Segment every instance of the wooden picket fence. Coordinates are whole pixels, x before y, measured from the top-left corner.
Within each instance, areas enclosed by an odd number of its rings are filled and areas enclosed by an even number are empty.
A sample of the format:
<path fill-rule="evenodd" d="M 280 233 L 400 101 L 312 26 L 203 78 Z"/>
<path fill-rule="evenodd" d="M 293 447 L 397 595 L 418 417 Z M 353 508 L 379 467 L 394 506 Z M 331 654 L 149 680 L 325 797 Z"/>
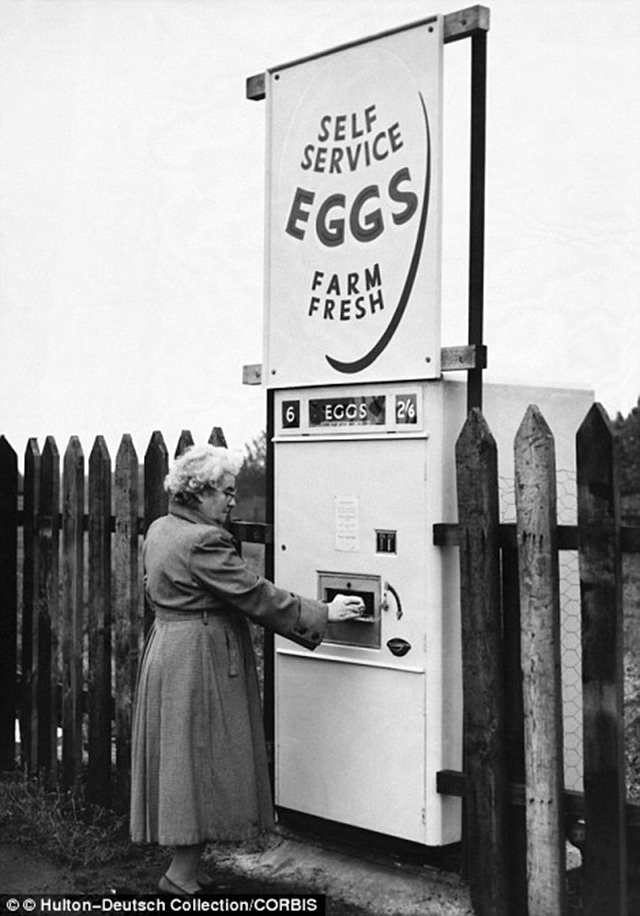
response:
<path fill-rule="evenodd" d="M 13 769 L 18 763 L 25 771 L 72 788 L 86 777 L 87 798 L 101 805 L 125 806 L 128 795 L 132 703 L 140 648 L 150 621 L 141 589 L 140 544 L 150 522 L 167 511 L 167 497 L 162 485 L 168 469 L 168 451 L 161 433 L 153 432 L 141 468 L 131 436 L 123 435 L 113 468 L 104 437 L 97 437 L 89 456 L 87 478 L 80 439 L 72 437 L 61 461 L 54 438 L 48 437 L 41 453 L 36 440 L 30 439 L 24 457 L 23 497 L 20 503 L 17 455 L 5 438 L 0 436 L 0 769 Z M 236 524 L 234 533 L 241 540 L 264 540 L 261 526 Z M 21 738 L 20 759 L 16 761 L 15 726 L 16 710 L 19 714 Z M 182 431 L 175 455 L 194 442 L 190 432 Z M 215 426 L 208 441 L 217 445 L 226 445 L 223 431 Z M 17 584 L 23 589 L 20 602 Z"/>
<path fill-rule="evenodd" d="M 640 805 L 627 802 L 623 746 L 623 622 L 621 556 L 640 552 L 640 528 L 621 524 L 617 438 L 605 412 L 596 404 L 577 433 L 577 526 L 557 525 L 554 437 L 536 407 L 528 409 L 515 441 L 516 523 L 500 523 L 496 444 L 480 411 L 472 410 L 457 442 L 458 523 L 433 525 L 436 545 L 456 545 L 460 552 L 464 715 L 464 772 L 439 772 L 438 791 L 464 798 L 464 870 L 476 916 L 565 916 L 568 912 L 565 852 L 566 823 L 585 821 L 581 894 L 585 916 L 639 916 Z M 162 484 L 168 467 L 168 452 L 161 433 L 155 432 L 144 455 L 143 474 L 130 436 L 123 436 L 113 469 L 103 437 L 97 437 L 89 458 L 87 480 L 81 443 L 73 436 L 61 461 L 55 441 L 49 436 L 41 453 L 35 440 L 30 440 L 24 458 L 24 499 L 19 503 L 17 455 L 0 436 L 0 770 L 15 767 L 15 710 L 19 710 L 22 737 L 21 762 L 25 770 L 74 787 L 84 775 L 90 800 L 124 806 L 128 793 L 131 710 L 138 656 L 149 618 L 141 595 L 140 543 L 148 525 L 168 508 Z M 579 551 L 582 634 L 584 793 L 564 790 L 563 780 L 560 664 L 558 551 Z M 238 540 L 270 543 L 270 526 L 235 524 Z M 189 432 L 182 433 L 175 454 L 193 441 Z M 223 432 L 215 427 L 209 441 L 225 445 Z M 59 725 L 62 729 L 62 753 L 58 746 Z"/>
<path fill-rule="evenodd" d="M 515 440 L 516 524 L 500 524 L 497 448 L 481 411 L 473 409 L 456 443 L 458 524 L 436 526 L 436 544 L 458 546 L 460 555 L 463 663 L 464 773 L 438 773 L 439 792 L 465 797 L 465 871 L 476 916 L 566 916 L 568 909 L 566 865 L 566 826 L 572 821 L 584 820 L 583 862 L 580 893 L 585 916 L 638 916 L 640 805 L 627 803 L 624 755 L 622 552 L 640 551 L 640 529 L 621 525 L 616 438 L 611 422 L 600 405 L 593 406 L 576 435 L 578 527 L 557 525 L 554 438 L 542 414 L 534 405 L 528 409 Z M 564 790 L 560 654 L 560 614 L 558 550 L 578 550 L 579 562 L 582 647 L 584 793 Z"/>

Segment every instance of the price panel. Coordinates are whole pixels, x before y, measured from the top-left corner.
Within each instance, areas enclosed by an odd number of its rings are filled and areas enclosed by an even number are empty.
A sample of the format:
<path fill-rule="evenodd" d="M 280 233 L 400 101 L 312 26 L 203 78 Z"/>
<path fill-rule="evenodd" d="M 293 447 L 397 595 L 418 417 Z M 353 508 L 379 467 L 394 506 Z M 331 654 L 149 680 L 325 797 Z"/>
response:
<path fill-rule="evenodd" d="M 405 394 L 397 394 L 395 397 L 395 423 L 400 426 L 409 425 L 416 425 L 418 421 L 417 396 L 414 392 Z"/>
<path fill-rule="evenodd" d="M 282 406 L 282 425 L 283 429 L 299 429 L 300 425 L 300 400 L 292 400 L 290 401 L 283 401 Z"/>
<path fill-rule="evenodd" d="M 373 397 L 361 396 L 351 396 L 349 397 L 313 399 L 309 400 L 309 423 L 311 427 L 340 426 L 379 426 L 385 424 L 386 408 L 386 398 L 382 396 Z"/>
<path fill-rule="evenodd" d="M 307 390 L 291 390 L 278 393 L 275 406 L 276 414 L 276 436 L 281 434 L 291 439 L 307 437 L 359 436 L 370 438 L 392 435 L 414 438 L 424 434 L 423 398 L 421 390 L 413 383 L 394 384 L 384 385 L 325 386 Z"/>

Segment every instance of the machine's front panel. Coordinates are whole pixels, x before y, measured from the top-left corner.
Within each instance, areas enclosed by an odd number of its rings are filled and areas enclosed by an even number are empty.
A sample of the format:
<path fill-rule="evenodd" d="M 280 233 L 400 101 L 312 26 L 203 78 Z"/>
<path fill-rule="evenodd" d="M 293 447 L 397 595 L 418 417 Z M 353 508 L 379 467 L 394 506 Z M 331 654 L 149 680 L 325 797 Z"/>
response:
<path fill-rule="evenodd" d="M 303 657 L 280 644 L 278 655 L 277 697 L 279 714 L 278 729 L 276 798 L 280 806 L 424 844 L 425 832 L 425 673 L 419 669 L 399 670 L 390 665 L 366 665 L 314 655 Z"/>
<path fill-rule="evenodd" d="M 443 767 L 443 609 L 441 585 L 442 550 L 433 546 L 430 513 L 430 470 L 433 463 L 434 485 L 440 484 L 438 416 L 428 417 L 423 386 L 397 385 L 278 392 L 276 400 L 275 475 L 276 508 L 275 525 L 276 582 L 296 592 L 329 602 L 338 594 L 355 594 L 363 599 L 366 611 L 358 620 L 330 625 L 324 643 L 312 653 L 276 638 L 276 801 L 279 806 L 431 845 L 458 839 L 458 809 L 435 791 L 435 772 Z"/>
<path fill-rule="evenodd" d="M 427 567 L 432 547 L 426 543 L 429 535 L 425 509 L 426 439 L 396 440 L 391 455 L 386 440 L 285 442 L 277 444 L 276 574 L 277 580 L 291 590 L 329 602 L 336 594 L 354 594 L 363 598 L 366 612 L 358 621 L 330 625 L 326 640 L 316 652 L 370 660 L 372 651 L 379 653 L 381 659 L 411 666 L 426 659 L 424 632 L 429 610 L 427 602 Z M 400 639 L 409 649 L 400 657 L 397 646 Z M 389 541 L 396 546 L 393 553 L 385 549 Z"/>

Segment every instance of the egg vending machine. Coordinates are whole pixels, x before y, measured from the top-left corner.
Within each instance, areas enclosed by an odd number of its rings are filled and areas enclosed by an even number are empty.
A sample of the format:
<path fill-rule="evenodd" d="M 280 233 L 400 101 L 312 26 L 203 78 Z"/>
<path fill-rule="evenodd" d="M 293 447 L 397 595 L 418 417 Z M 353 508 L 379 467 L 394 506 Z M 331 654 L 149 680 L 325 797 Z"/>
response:
<path fill-rule="evenodd" d="M 453 517 L 454 489 L 444 461 L 443 384 L 398 382 L 278 391 L 275 398 L 276 577 L 292 590 L 328 601 L 337 593 L 358 595 L 364 600 L 365 614 L 356 620 L 329 625 L 326 640 L 312 653 L 281 639 L 276 639 L 275 690 L 276 730 L 276 803 L 282 807 L 423 844 L 438 845 L 459 839 L 459 802 L 436 793 L 435 774 L 440 769 L 461 767 L 461 686 L 456 551 L 433 547 L 432 521 Z"/>
<path fill-rule="evenodd" d="M 327 638 L 313 653 L 276 639 L 276 801 L 285 808 L 430 846 L 452 843 L 461 837 L 459 800 L 436 793 L 436 775 L 439 770 L 462 770 L 462 691 L 458 549 L 434 546 L 433 524 L 457 519 L 454 448 L 466 416 L 466 384 L 442 379 L 278 391 L 275 395 L 276 568 L 278 581 L 295 591 L 329 601 L 337 593 L 355 594 L 363 598 L 366 612 L 361 619 L 329 626 Z M 593 402 L 593 391 L 485 384 L 483 412 L 495 439 L 500 460 L 503 509 L 512 521 L 507 497 L 513 498 L 513 442 L 528 405 L 537 404 L 553 430 L 558 468 L 575 484 L 575 433 Z M 562 579 L 564 716 L 580 738 L 580 672 L 571 666 L 572 632 L 579 631 L 579 584 L 576 570 L 564 569 Z"/>
<path fill-rule="evenodd" d="M 278 807 L 426 845 L 439 845 L 460 839 L 460 803 L 436 792 L 436 771 L 461 766 L 461 691 L 456 552 L 433 546 L 433 525 L 453 512 L 453 468 L 446 451 L 451 442 L 442 376 L 440 336 L 441 160 L 443 17 L 436 17 L 266 72 L 262 93 L 267 105 L 267 181 L 265 333 L 262 381 L 270 390 L 274 485 L 274 573 L 277 584 L 328 602 L 339 592 L 361 596 L 366 612 L 357 620 L 330 625 L 324 642 L 314 653 L 276 636 L 274 651 L 275 799 Z"/>

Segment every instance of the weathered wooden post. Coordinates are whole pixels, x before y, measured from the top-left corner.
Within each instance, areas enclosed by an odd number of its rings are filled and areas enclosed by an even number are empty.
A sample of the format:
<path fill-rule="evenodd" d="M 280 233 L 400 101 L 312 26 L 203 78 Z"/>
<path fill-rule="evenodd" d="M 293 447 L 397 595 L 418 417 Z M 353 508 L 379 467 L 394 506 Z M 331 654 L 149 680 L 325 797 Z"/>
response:
<path fill-rule="evenodd" d="M 57 779 L 58 761 L 57 732 L 60 709 L 60 681 L 61 677 L 59 653 L 60 649 L 59 540 L 60 493 L 60 461 L 59 452 L 54 438 L 48 435 L 42 452 L 38 526 L 39 578 L 39 612 L 38 659 L 39 674 L 38 707 L 39 711 L 38 750 L 39 766 L 49 771 L 51 783 Z"/>
<path fill-rule="evenodd" d="M 577 469 L 580 585 L 582 617 L 582 660 L 586 837 L 584 856 L 584 903 L 586 916 L 627 916 L 626 789 L 624 756 L 623 633 L 622 576 L 619 494 L 616 453 L 610 420 L 601 405 L 594 404 L 577 433 Z"/>
<path fill-rule="evenodd" d="M 145 534 L 152 522 L 157 518 L 166 514 L 168 510 L 168 498 L 164 488 L 164 480 L 168 471 L 168 451 L 161 431 L 154 431 L 150 440 L 144 459 L 144 517 L 143 530 Z M 144 624 L 144 633 L 147 633 L 153 620 L 153 614 L 145 601 Z"/>
<path fill-rule="evenodd" d="M 21 650 L 22 672 L 21 732 L 21 752 L 22 762 L 30 773 L 36 772 L 38 764 L 37 754 L 38 724 L 37 681 L 38 626 L 37 621 L 37 592 L 39 553 L 36 547 L 40 478 L 40 451 L 36 438 L 30 438 L 25 451 L 24 462 L 23 533 L 22 643 Z"/>
<path fill-rule="evenodd" d="M 0 672 L 0 771 L 15 768 L 15 721 L 18 696 L 16 679 L 17 675 L 17 515 L 18 481 L 17 455 L 4 436 L 0 436 L 0 648 L 1 655 Z"/>
<path fill-rule="evenodd" d="M 226 438 L 223 431 L 221 427 L 214 426 L 209 437 L 209 443 L 214 446 L 218 447 L 222 447 L 227 448 L 227 443 Z"/>
<path fill-rule="evenodd" d="M 496 444 L 480 410 L 476 408 L 471 411 L 456 444 L 461 586 L 463 685 L 464 768 L 467 778 L 465 839 L 468 880 L 472 902 L 478 916 L 509 916 L 508 795 L 505 759 L 504 688 L 500 579 L 499 530 L 499 498 Z"/>
<path fill-rule="evenodd" d="M 515 438 L 515 471 L 521 619 L 521 655 L 525 728 L 525 746 L 528 902 L 529 916 L 563 916 L 566 912 L 565 871 L 566 865 L 563 808 L 563 782 L 564 778 L 560 652 L 560 608 L 557 533 L 555 450 L 553 435 L 538 408 L 532 405 L 527 411 Z"/>
<path fill-rule="evenodd" d="M 181 431 L 181 434 L 178 441 L 174 455 L 177 458 L 188 448 L 194 444 L 194 440 L 190 431 L 185 429 Z"/>
<path fill-rule="evenodd" d="M 88 585 L 89 645 L 88 685 L 89 689 L 89 730 L 88 795 L 91 800 L 106 807 L 110 800 L 112 712 L 111 679 L 111 461 L 105 440 L 102 436 L 97 436 L 89 460 L 89 581 Z"/>
<path fill-rule="evenodd" d="M 122 438 L 116 458 L 115 473 L 115 532 L 113 549 L 114 563 L 114 616 L 115 668 L 116 778 L 118 807 L 124 807 L 128 801 L 130 772 L 132 709 L 138 663 L 138 646 L 142 622 L 140 611 L 138 510 L 139 502 L 139 462 L 131 436 L 126 434 Z"/>
<path fill-rule="evenodd" d="M 65 453 L 63 464 L 63 504 L 62 508 L 63 560 L 62 574 L 63 604 L 62 669 L 63 676 L 62 695 L 63 745 L 62 774 L 64 785 L 71 788 L 79 777 L 82 760 L 83 676 L 83 637 L 84 609 L 83 605 L 84 543 L 84 455 L 79 439 L 72 435 Z"/>

